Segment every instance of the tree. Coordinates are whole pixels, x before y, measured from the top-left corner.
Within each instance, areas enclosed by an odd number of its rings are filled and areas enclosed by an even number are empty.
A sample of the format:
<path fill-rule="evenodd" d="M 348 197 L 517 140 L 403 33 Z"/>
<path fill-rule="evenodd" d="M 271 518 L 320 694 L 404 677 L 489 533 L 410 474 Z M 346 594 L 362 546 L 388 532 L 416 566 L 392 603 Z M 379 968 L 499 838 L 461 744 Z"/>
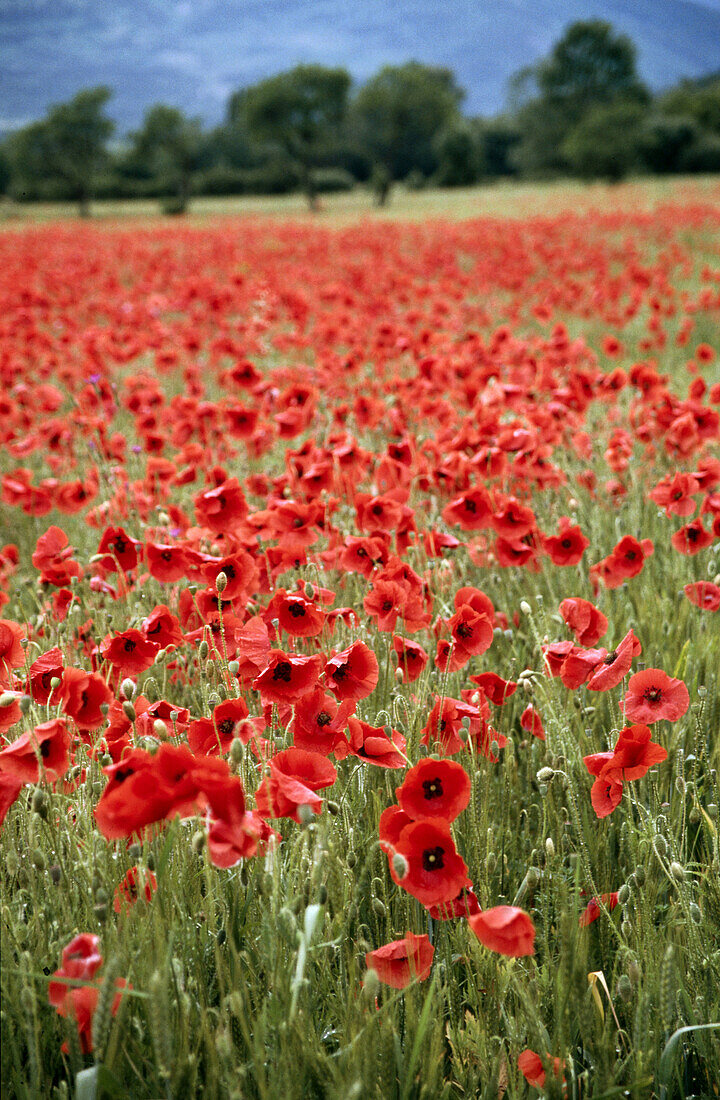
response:
<path fill-rule="evenodd" d="M 11 135 L 8 145 L 13 174 L 20 182 L 41 179 L 62 182 L 71 198 L 78 202 L 80 217 L 89 216 L 94 176 L 108 163 L 107 142 L 114 130 L 114 123 L 104 113 L 103 109 L 111 96 L 110 88 L 103 86 L 82 90 L 69 102 L 52 107 L 46 118 Z"/>
<path fill-rule="evenodd" d="M 642 126 L 644 119 L 644 110 L 639 104 L 630 102 L 620 102 L 608 105 L 599 105 L 587 113 L 564 141 L 563 152 L 573 173 L 585 179 L 605 178 L 613 182 L 619 181 L 642 162 Z"/>
<path fill-rule="evenodd" d="M 519 104 L 516 114 L 521 138 L 516 154 L 518 166 L 534 175 L 560 171 L 568 167 L 563 147 L 571 132 L 595 109 L 622 102 L 645 105 L 649 102 L 649 94 L 637 75 L 635 46 L 627 36 L 616 33 L 610 24 L 600 19 L 572 23 L 544 60 L 517 75 L 512 85 L 511 93 Z"/>
<path fill-rule="evenodd" d="M 142 129 L 131 135 L 132 145 L 130 156 L 137 163 L 146 165 L 151 175 L 166 179 L 169 188 L 175 190 L 177 197 L 171 211 L 184 214 L 190 195 L 192 173 L 198 165 L 201 152 L 203 135 L 199 120 L 189 118 L 179 109 L 158 103 L 145 113 Z"/>
<path fill-rule="evenodd" d="M 303 188 L 311 209 L 315 209 L 317 197 L 313 181 L 312 169 L 323 148 L 337 136 L 346 116 L 351 79 L 345 68 L 329 68 L 319 65 L 299 65 L 293 69 L 264 80 L 231 98 L 230 112 L 236 124 L 245 125 L 251 137 L 258 141 L 272 144 L 298 166 Z"/>
<path fill-rule="evenodd" d="M 439 163 L 433 143 L 440 131 L 459 119 L 459 108 L 466 94 L 457 84 L 453 72 L 447 68 L 431 67 L 412 61 L 400 66 L 386 66 L 359 90 L 352 108 L 352 116 L 361 138 L 375 160 L 384 165 L 395 180 L 405 178 L 412 170 L 428 175 L 435 171 Z"/>
<path fill-rule="evenodd" d="M 483 153 L 482 135 L 478 127 L 469 120 L 465 119 L 453 122 L 436 136 L 434 146 L 438 161 L 438 167 L 433 181 L 440 186 L 452 187 L 461 186 L 470 186 L 481 178 L 485 169 Z"/>

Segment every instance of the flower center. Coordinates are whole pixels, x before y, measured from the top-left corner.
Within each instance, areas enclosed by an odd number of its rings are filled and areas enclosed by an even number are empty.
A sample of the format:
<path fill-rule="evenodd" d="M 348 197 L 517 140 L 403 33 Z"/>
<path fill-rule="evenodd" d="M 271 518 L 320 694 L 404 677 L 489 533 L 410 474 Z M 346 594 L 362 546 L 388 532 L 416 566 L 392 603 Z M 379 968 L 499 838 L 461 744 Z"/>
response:
<path fill-rule="evenodd" d="M 429 872 L 440 870 L 444 867 L 444 849 L 440 846 L 431 849 L 427 849 L 423 852 L 422 861 L 424 870 Z"/>
<path fill-rule="evenodd" d="M 443 796 L 443 790 L 441 778 L 436 778 L 431 780 L 425 780 L 422 784 L 424 792 L 424 797 L 428 800 L 439 798 Z"/>

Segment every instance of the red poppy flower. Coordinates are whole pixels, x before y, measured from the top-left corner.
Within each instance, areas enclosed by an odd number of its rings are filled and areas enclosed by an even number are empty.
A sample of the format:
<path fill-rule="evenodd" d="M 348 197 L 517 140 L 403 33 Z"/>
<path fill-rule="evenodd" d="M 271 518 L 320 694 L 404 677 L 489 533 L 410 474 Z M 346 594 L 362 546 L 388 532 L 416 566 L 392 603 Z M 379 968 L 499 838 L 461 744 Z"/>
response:
<path fill-rule="evenodd" d="M 256 590 L 259 579 L 259 569 L 252 555 L 245 550 L 240 549 L 225 557 L 206 559 L 201 567 L 200 571 L 205 581 L 215 589 L 216 579 L 221 572 L 226 579 L 226 584 L 221 595 L 223 600 L 245 600 Z"/>
<path fill-rule="evenodd" d="M 567 688 L 574 690 L 586 683 L 593 673 L 604 661 L 607 656 L 607 650 L 603 648 L 593 649 L 585 649 L 574 647 L 565 659 L 560 670 L 560 677 Z"/>
<path fill-rule="evenodd" d="M 580 645 L 592 647 L 606 632 L 608 628 L 608 621 L 605 615 L 601 612 L 589 601 L 576 597 L 562 600 L 559 608 L 560 614 L 568 627 L 575 635 L 577 641 Z"/>
<path fill-rule="evenodd" d="M 492 502 L 488 493 L 484 488 L 480 487 L 465 492 L 454 498 L 443 510 L 442 514 L 443 518 L 448 525 L 457 525 L 464 530 L 475 531 L 490 526 L 493 514 Z"/>
<path fill-rule="evenodd" d="M 715 537 L 713 533 L 706 530 L 701 520 L 697 519 L 682 527 L 672 536 L 671 543 L 676 550 L 685 555 L 692 556 L 705 549 L 713 543 Z"/>
<path fill-rule="evenodd" d="M 116 888 L 114 893 L 113 906 L 114 911 L 118 913 L 131 907 L 143 896 L 145 901 L 149 903 L 157 887 L 157 880 L 155 875 L 150 871 L 136 867 L 131 867 Z"/>
<path fill-rule="evenodd" d="M 599 918 L 602 912 L 600 902 L 611 912 L 618 904 L 618 892 L 611 892 L 602 894 L 599 902 L 597 898 L 592 898 L 583 912 L 580 916 L 579 921 L 580 927 L 586 927 Z"/>
<path fill-rule="evenodd" d="M 610 690 L 619 684 L 630 669 L 634 657 L 639 656 L 642 650 L 640 643 L 631 628 L 612 653 L 608 654 L 597 666 L 587 682 L 588 689 L 594 691 L 603 691 Z"/>
<path fill-rule="evenodd" d="M 213 711 L 211 718 L 201 718 L 190 723 L 187 730 L 188 742 L 195 755 L 212 755 L 228 752 L 233 739 L 239 735 L 241 740 L 247 744 L 249 737 L 248 733 L 242 730 L 242 726 L 249 713 L 245 700 L 239 698 L 227 700 L 218 704 Z"/>
<path fill-rule="evenodd" d="M 301 657 L 287 654 L 279 650 L 270 650 L 268 665 L 253 682 L 252 687 L 260 692 L 264 702 L 293 703 L 316 686 L 323 666 L 323 659 L 320 655 Z"/>
<path fill-rule="evenodd" d="M 511 957 L 522 957 L 534 954 L 535 927 L 529 915 L 519 908 L 513 906 L 501 905 L 483 911 L 468 918 L 468 924 L 481 943 L 490 950 Z"/>
<path fill-rule="evenodd" d="M 660 507 L 664 507 L 666 516 L 677 515 L 682 517 L 691 515 L 697 506 L 692 496 L 700 491 L 699 481 L 693 475 L 678 471 L 673 475 L 669 475 L 658 483 L 648 494 L 649 498 Z"/>
<path fill-rule="evenodd" d="M 149 640 L 137 629 L 130 629 L 113 635 L 108 635 L 100 646 L 99 651 L 102 657 L 114 666 L 115 670 L 122 676 L 139 674 L 152 666 L 160 648 L 157 644 Z"/>
<path fill-rule="evenodd" d="M 64 660 L 62 652 L 59 647 L 54 647 L 36 659 L 30 667 L 28 676 L 27 691 L 36 703 L 43 705 L 47 704 L 53 692 L 52 683 L 53 679 L 61 680 L 64 672 Z"/>
<path fill-rule="evenodd" d="M 493 704 L 501 706 L 517 691 L 517 682 L 503 679 L 493 671 L 469 676 L 470 681 L 479 686 L 483 693 Z"/>
<path fill-rule="evenodd" d="M 384 768 L 397 769 L 406 766 L 405 750 L 407 741 L 398 731 L 389 727 L 375 727 L 351 715 L 348 720 L 348 738 L 339 738 L 333 750 L 336 759 L 340 760 L 349 755 L 353 755 L 362 760 Z"/>
<path fill-rule="evenodd" d="M 402 785 L 395 789 L 398 801 L 403 811 L 412 819 L 440 818 L 450 823 L 465 809 L 469 802 L 471 790 L 470 778 L 460 764 L 447 760 L 433 760 L 426 757 L 409 770 Z"/>
<path fill-rule="evenodd" d="M 647 669 L 636 673 L 629 680 L 627 692 L 620 704 L 626 718 L 633 722 L 649 724 L 664 719 L 675 723 L 687 711 L 690 701 L 687 687 L 682 680 L 672 678 L 659 669 Z"/>
<path fill-rule="evenodd" d="M 428 977 L 431 971 L 434 949 L 427 935 L 417 935 L 408 932 L 403 939 L 393 941 L 375 950 L 366 953 L 366 966 L 376 972 L 381 982 L 396 989 L 406 988 L 413 980 L 423 981 Z"/>
<path fill-rule="evenodd" d="M 527 1047 L 518 1057 L 518 1067 L 530 1085 L 538 1089 L 543 1089 L 545 1085 L 546 1075 L 545 1067 L 540 1056 Z M 561 1077 L 563 1069 L 563 1061 L 559 1058 L 551 1059 L 548 1054 L 547 1060 L 551 1065 L 552 1071 L 557 1078 Z"/>
<path fill-rule="evenodd" d="M 164 649 L 181 645 L 183 639 L 183 635 L 178 618 L 164 605 L 157 605 L 153 610 L 141 623 L 141 629 L 147 639 Z"/>
<path fill-rule="evenodd" d="M 236 478 L 230 478 L 214 488 L 203 491 L 194 498 L 195 510 L 198 523 L 216 534 L 234 531 L 248 513 L 247 502 Z"/>
<path fill-rule="evenodd" d="M 295 747 L 326 755 L 332 752 L 336 744 L 345 739 L 341 736 L 347 727 L 349 715 L 354 712 L 354 704 L 351 700 L 340 703 L 332 696 L 328 694 L 319 685 L 301 697 L 295 705 L 293 719 L 289 729 L 292 734 Z"/>
<path fill-rule="evenodd" d="M 378 662 L 374 652 L 363 641 L 356 641 L 347 649 L 330 658 L 325 667 L 325 683 L 341 701 L 358 701 L 370 695 L 374 690 L 378 682 L 379 670 Z"/>
<path fill-rule="evenodd" d="M 393 853 L 403 830 L 407 825 L 411 824 L 413 819 L 409 816 L 397 805 L 391 805 L 382 812 L 379 823 L 379 837 L 380 847 L 387 853 Z"/>
<path fill-rule="evenodd" d="M 696 606 L 702 609 L 714 612 L 720 609 L 720 586 L 712 582 L 698 582 L 688 584 L 684 586 L 684 592 L 688 599 Z"/>
<path fill-rule="evenodd" d="M 401 879 L 396 872 L 394 859 L 390 857 L 390 869 L 393 880 L 424 905 L 436 905 L 451 901 L 466 883 L 467 867 L 457 851 L 448 826 L 444 823 L 429 821 L 418 821 L 404 827 L 394 851 L 405 857 L 407 865 L 407 872 Z"/>
<path fill-rule="evenodd" d="M 80 731 L 87 731 L 96 729 L 104 723 L 105 717 L 101 708 L 113 701 L 113 694 L 106 682 L 100 674 L 76 668 L 69 668 L 64 670 L 60 687 L 56 693 L 65 714 L 72 718 Z"/>
<path fill-rule="evenodd" d="M 99 562 L 107 572 L 115 572 L 119 569 L 127 573 L 135 568 L 142 555 L 142 543 L 130 537 L 122 527 L 108 527 L 99 542 L 98 553 L 104 555 Z"/>
<path fill-rule="evenodd" d="M 279 753 L 269 761 L 270 775 L 265 778 L 256 792 L 257 812 L 263 817 L 287 817 L 299 822 L 298 811 L 300 806 L 307 805 L 315 814 L 319 813 L 322 807 L 322 799 L 314 792 L 332 785 L 337 777 L 336 769 L 327 759 L 319 754 L 296 748 L 290 748 Z"/>
<path fill-rule="evenodd" d="M 172 583 L 185 577 L 190 567 L 190 559 L 184 546 L 149 542 L 145 546 L 148 570 L 152 576 L 164 583 Z"/>
<path fill-rule="evenodd" d="M 21 783 L 37 783 L 41 777 L 51 781 L 63 777 L 70 766 L 69 752 L 71 740 L 65 719 L 57 718 L 38 725 L 33 731 L 22 735 L 0 752 L 0 773 L 10 777 Z"/>
<path fill-rule="evenodd" d="M 481 911 L 478 900 L 473 891 L 471 882 L 468 878 L 465 885 L 454 899 L 449 902 L 427 907 L 429 914 L 433 919 L 445 921 L 455 919 L 459 917 L 468 917 L 476 914 Z"/>
<path fill-rule="evenodd" d="M 544 727 L 541 717 L 532 704 L 529 704 L 522 713 L 520 720 L 521 727 L 526 730 L 539 739 L 544 741 L 546 738 Z"/>
<path fill-rule="evenodd" d="M 455 671 L 465 666 L 472 656 L 481 655 L 489 648 L 493 640 L 493 622 L 486 614 L 480 613 L 467 604 L 461 604 L 447 624 L 452 636 L 451 648 L 446 659 L 441 658 L 439 649 L 435 664 L 443 671 Z"/>
<path fill-rule="evenodd" d="M 397 635 L 393 635 L 392 642 L 393 648 L 398 658 L 398 666 L 402 671 L 405 682 L 413 682 L 417 680 L 425 668 L 429 659 L 427 651 L 417 642 Z"/>
<path fill-rule="evenodd" d="M 543 548 L 556 566 L 572 566 L 578 564 L 582 558 L 584 552 L 590 544 L 589 540 L 583 533 L 578 525 L 572 525 L 567 521 L 561 522 L 560 533 L 556 536 L 544 536 L 542 542 Z"/>
<path fill-rule="evenodd" d="M 0 620 L 0 686 L 10 685 L 12 670 L 22 667 L 25 663 L 25 652 L 22 642 L 25 637 L 25 629 L 17 623 L 9 620 Z"/>
<path fill-rule="evenodd" d="M 69 545 L 68 537 L 63 530 L 55 526 L 51 526 L 37 540 L 36 549 L 32 556 L 33 565 L 41 572 L 41 581 L 58 587 L 69 584 L 72 577 L 81 577 L 83 571 L 79 564 L 71 558 L 75 549 Z"/>

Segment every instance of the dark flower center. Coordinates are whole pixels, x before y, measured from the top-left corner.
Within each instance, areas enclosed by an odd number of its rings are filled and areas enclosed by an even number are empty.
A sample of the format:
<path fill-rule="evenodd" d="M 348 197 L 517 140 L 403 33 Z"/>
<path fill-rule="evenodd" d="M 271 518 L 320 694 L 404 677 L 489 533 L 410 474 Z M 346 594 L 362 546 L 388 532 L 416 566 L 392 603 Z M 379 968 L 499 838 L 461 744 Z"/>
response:
<path fill-rule="evenodd" d="M 220 733 L 225 736 L 229 736 L 233 733 L 235 726 L 235 720 L 228 717 L 221 721 L 218 728 Z"/>
<path fill-rule="evenodd" d="M 423 781 L 422 785 L 424 792 L 424 797 L 428 800 L 439 798 L 444 795 L 441 778 L 436 778 Z"/>
<path fill-rule="evenodd" d="M 463 639 L 467 639 L 473 636 L 473 629 L 468 623 L 463 622 L 458 625 L 456 632 L 459 637 Z"/>
<path fill-rule="evenodd" d="M 382 610 L 387 612 L 391 610 L 393 606 L 392 600 L 386 599 L 382 605 Z"/>
<path fill-rule="evenodd" d="M 298 618 L 306 616 L 306 610 L 301 603 L 290 603 L 288 607 L 289 613 L 294 618 Z"/>
<path fill-rule="evenodd" d="M 134 651 L 136 647 L 136 643 L 131 639 L 126 639 L 124 643 L 124 650 L 129 653 Z"/>
<path fill-rule="evenodd" d="M 643 698 L 652 703 L 656 703 L 662 700 L 662 690 L 657 687 L 648 687 L 643 694 Z"/>
<path fill-rule="evenodd" d="M 290 662 L 284 661 L 283 662 L 279 662 L 273 671 L 273 680 L 276 681 L 290 682 L 292 673 L 292 667 Z"/>
<path fill-rule="evenodd" d="M 326 711 L 322 711 L 317 714 L 316 721 L 317 725 L 323 727 L 331 723 L 331 717 Z"/>
<path fill-rule="evenodd" d="M 429 872 L 441 870 L 444 865 L 444 850 L 440 845 L 434 848 L 424 850 L 422 858 L 422 862 L 424 870 Z"/>
<path fill-rule="evenodd" d="M 41 743 L 40 749 L 41 758 L 46 759 L 50 756 L 51 750 L 51 740 L 46 740 Z"/>
<path fill-rule="evenodd" d="M 464 503 L 465 510 L 471 513 L 476 513 L 477 509 L 476 503 L 472 500 L 466 499 Z"/>

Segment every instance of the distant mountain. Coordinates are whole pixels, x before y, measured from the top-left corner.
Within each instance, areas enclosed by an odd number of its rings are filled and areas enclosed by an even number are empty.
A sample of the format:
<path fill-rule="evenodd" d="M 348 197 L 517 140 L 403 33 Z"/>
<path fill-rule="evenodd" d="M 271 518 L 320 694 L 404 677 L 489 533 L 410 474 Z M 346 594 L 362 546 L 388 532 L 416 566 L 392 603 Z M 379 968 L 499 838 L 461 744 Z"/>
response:
<path fill-rule="evenodd" d="M 720 0 L 383 0 L 166 0 L 0 0 L 0 130 L 12 129 L 42 115 L 49 104 L 67 99 L 82 87 L 106 82 L 116 90 L 110 107 L 121 132 L 138 125 L 146 106 L 159 101 L 172 103 L 212 124 L 221 119 L 228 95 L 237 88 L 303 61 L 346 66 L 359 82 L 383 65 L 413 59 L 452 67 L 468 94 L 464 109 L 469 113 L 494 114 L 504 107 L 508 79 L 516 70 L 544 56 L 569 22 L 594 17 L 605 18 L 637 42 L 641 75 L 654 90 L 666 87 L 685 77 L 697 78 L 720 68 Z"/>

